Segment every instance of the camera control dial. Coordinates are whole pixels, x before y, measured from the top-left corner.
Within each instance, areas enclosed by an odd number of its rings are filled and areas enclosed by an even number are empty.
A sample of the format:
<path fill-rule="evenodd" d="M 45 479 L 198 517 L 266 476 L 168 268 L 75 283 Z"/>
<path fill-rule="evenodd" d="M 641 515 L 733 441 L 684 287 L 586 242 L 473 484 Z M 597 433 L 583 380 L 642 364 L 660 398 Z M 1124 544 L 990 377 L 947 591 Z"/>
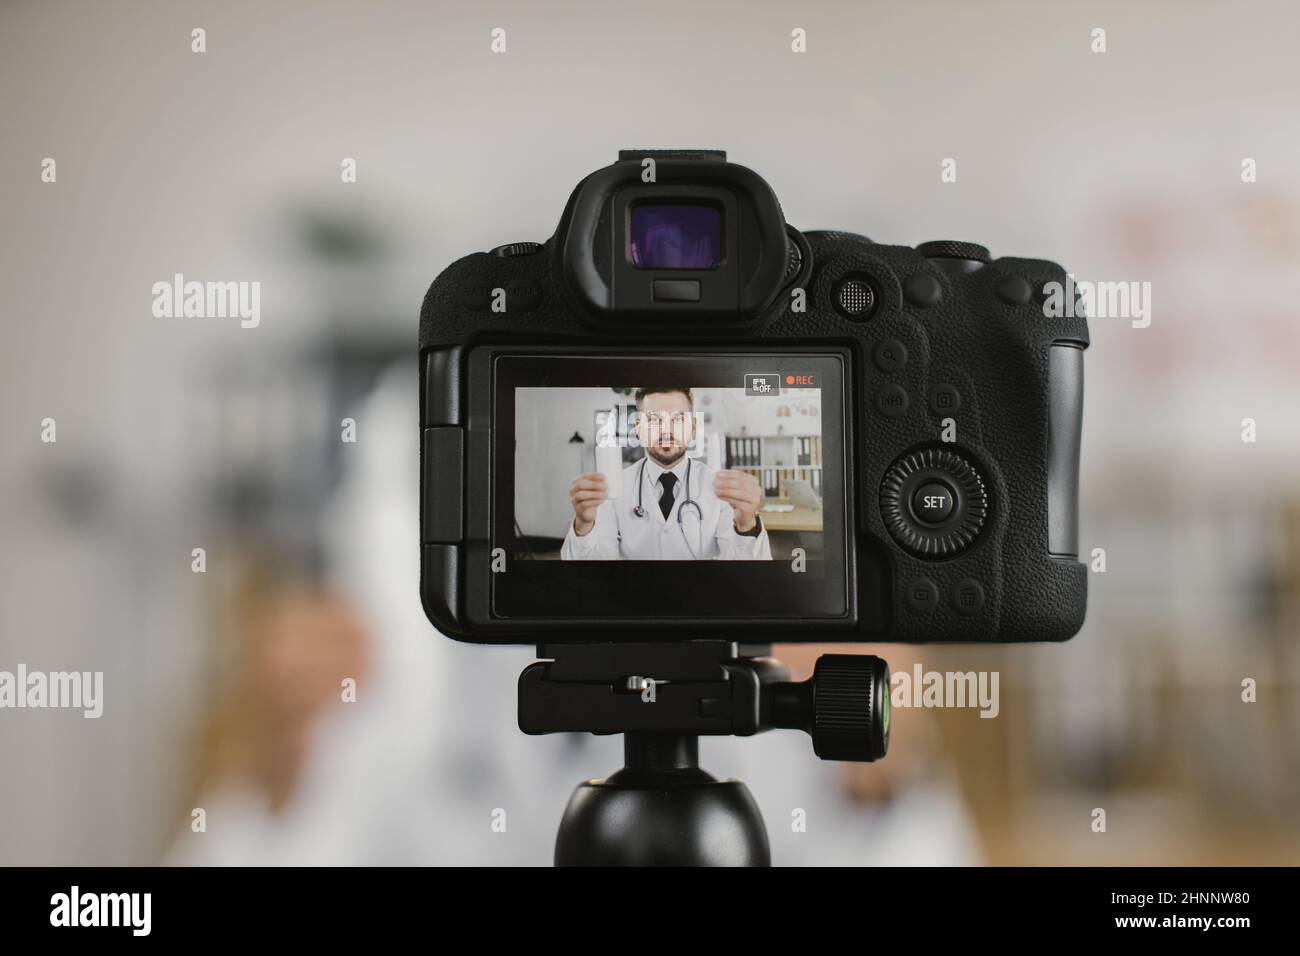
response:
<path fill-rule="evenodd" d="M 498 246 L 490 250 L 489 254 L 502 258 L 512 258 L 537 254 L 543 250 L 543 244 L 529 241 L 521 241 Z"/>
<path fill-rule="evenodd" d="M 935 240 L 922 243 L 916 247 L 918 252 L 930 259 L 961 259 L 980 264 L 987 264 L 992 259 L 987 247 L 974 243 L 952 240 Z"/>
<path fill-rule="evenodd" d="M 952 556 L 971 544 L 979 534 L 988 515 L 989 503 L 984 482 L 976 469 L 965 458 L 946 448 L 929 448 L 909 452 L 894 462 L 887 472 L 881 487 L 880 502 L 882 517 L 890 533 L 903 548 L 920 557 L 940 559 Z"/>
<path fill-rule="evenodd" d="M 922 243 L 916 247 L 918 252 L 932 261 L 938 268 L 952 275 L 961 275 L 978 270 L 991 261 L 990 251 L 984 246 L 969 242 L 949 240 L 937 240 Z"/>

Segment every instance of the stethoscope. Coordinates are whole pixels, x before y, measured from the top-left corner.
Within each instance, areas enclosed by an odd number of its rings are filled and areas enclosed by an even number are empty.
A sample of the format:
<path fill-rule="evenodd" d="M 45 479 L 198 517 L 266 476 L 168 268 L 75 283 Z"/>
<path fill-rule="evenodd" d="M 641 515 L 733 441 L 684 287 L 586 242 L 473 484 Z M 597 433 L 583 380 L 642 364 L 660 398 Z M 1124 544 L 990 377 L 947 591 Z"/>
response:
<path fill-rule="evenodd" d="M 699 554 L 703 549 L 703 528 L 704 518 L 701 505 L 691 496 L 691 475 L 693 464 L 692 460 L 688 455 L 683 494 L 677 509 L 677 522 L 683 538 L 694 559 L 698 560 Z M 634 516 L 639 519 L 645 518 L 648 513 L 643 505 L 645 471 L 648 460 L 648 456 L 641 459 L 638 475 L 637 503 L 632 510 Z M 692 549 L 684 527 L 684 514 L 688 507 L 694 510 L 697 521 L 697 547 Z"/>

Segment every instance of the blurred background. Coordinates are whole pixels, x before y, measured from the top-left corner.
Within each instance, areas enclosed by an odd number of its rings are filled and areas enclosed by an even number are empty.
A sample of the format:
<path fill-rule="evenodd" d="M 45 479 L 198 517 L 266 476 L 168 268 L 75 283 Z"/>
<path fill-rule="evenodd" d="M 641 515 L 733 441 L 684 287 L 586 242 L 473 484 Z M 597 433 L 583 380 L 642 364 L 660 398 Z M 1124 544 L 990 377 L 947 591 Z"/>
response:
<path fill-rule="evenodd" d="M 949 237 L 1064 263 L 1080 279 L 1152 283 L 1151 326 L 1097 319 L 1086 363 L 1082 546 L 1105 549 L 1105 572 L 1091 574 L 1087 626 L 1066 646 L 877 648 L 896 670 L 998 670 L 1001 712 L 898 710 L 889 758 L 864 768 L 821 763 L 798 733 L 704 742 L 705 767 L 746 778 L 765 813 L 777 863 L 1294 864 L 1300 862 L 1300 225 L 1299 12 L 1292 3 L 738 3 L 581 4 L 10 2 L 0 6 L 0 309 L 5 331 L 0 388 L 0 669 L 103 671 L 104 716 L 64 710 L 0 710 L 0 863 L 548 863 L 558 817 L 574 783 L 619 766 L 618 741 L 584 736 L 525 738 L 515 727 L 514 683 L 530 649 L 465 647 L 439 637 L 424 620 L 417 595 L 415 334 L 418 306 L 430 280 L 455 257 L 503 243 L 549 237 L 573 184 L 626 147 L 717 146 L 770 181 L 796 227 L 850 229 L 893 244 Z M 198 281 L 260 281 L 262 320 L 155 318 L 152 285 L 179 273 Z M 804 675 L 817 650 L 794 648 L 784 659 Z M 790 52 L 792 29 L 807 30 L 807 53 Z M 943 159 L 957 160 L 957 182 L 940 182 Z M 491 53 L 492 29 L 505 29 L 506 52 Z M 1242 702 L 1243 679 L 1257 681 L 1257 702 Z M 45 418 L 57 421 L 57 442 L 40 440 Z M 1107 832 L 1093 832 L 1093 808 L 1106 809 Z M 1259 181 L 1242 183 L 1244 159 L 1255 160 Z"/>

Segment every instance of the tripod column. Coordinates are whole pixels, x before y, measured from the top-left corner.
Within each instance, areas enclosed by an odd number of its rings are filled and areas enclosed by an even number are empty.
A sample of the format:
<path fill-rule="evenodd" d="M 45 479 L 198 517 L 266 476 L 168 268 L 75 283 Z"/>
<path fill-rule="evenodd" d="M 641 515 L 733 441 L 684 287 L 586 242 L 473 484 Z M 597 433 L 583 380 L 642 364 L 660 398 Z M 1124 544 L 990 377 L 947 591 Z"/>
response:
<path fill-rule="evenodd" d="M 675 770 L 698 769 L 698 737 L 687 735 L 663 734 L 639 732 L 629 732 L 624 735 L 624 758 L 625 770 Z"/>
<path fill-rule="evenodd" d="M 675 865 L 770 866 L 770 851 L 763 819 L 747 787 L 740 780 L 719 781 L 698 767 L 698 736 L 631 732 L 625 735 L 625 767 L 606 779 L 583 782 L 575 789 L 561 822 L 556 844 L 555 865 Z"/>

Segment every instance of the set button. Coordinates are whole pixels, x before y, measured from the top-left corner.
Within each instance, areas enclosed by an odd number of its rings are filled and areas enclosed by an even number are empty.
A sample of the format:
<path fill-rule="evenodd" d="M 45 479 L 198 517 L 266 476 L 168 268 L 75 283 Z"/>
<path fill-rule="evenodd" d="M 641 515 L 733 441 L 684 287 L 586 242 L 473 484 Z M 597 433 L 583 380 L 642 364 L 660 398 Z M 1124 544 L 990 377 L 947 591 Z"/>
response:
<path fill-rule="evenodd" d="M 944 483 L 935 481 L 920 486 L 911 496 L 911 509 L 914 516 L 920 521 L 929 525 L 939 525 L 946 521 L 955 508 L 955 497 L 951 488 Z"/>

